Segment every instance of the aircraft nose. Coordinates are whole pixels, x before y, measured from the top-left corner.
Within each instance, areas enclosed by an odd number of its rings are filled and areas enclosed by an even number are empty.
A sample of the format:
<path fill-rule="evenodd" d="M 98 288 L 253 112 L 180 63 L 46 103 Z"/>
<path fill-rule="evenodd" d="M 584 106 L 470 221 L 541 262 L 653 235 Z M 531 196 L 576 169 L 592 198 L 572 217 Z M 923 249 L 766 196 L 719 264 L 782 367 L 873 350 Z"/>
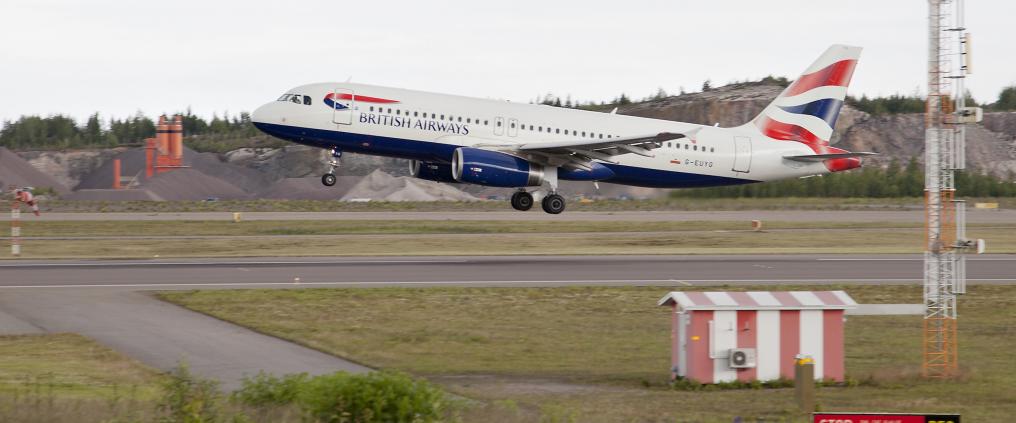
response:
<path fill-rule="evenodd" d="M 269 113 L 268 109 L 269 109 L 270 104 L 266 104 L 259 107 L 252 112 L 251 117 L 251 121 L 256 124 L 257 123 L 266 123 Z"/>

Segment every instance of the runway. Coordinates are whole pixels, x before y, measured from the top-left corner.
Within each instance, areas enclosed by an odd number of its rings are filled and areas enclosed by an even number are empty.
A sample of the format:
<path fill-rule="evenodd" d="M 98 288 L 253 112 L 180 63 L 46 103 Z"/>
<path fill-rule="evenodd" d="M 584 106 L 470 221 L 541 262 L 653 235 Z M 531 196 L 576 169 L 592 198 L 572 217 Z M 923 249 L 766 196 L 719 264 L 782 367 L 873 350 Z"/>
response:
<path fill-rule="evenodd" d="M 722 211 L 602 211 L 595 212 L 568 211 L 557 216 L 537 211 L 524 212 L 504 211 L 475 211 L 423 212 L 406 211 L 381 212 L 242 212 L 242 220 L 401 220 L 532 221 L 748 221 L 753 220 L 823 222 L 924 222 L 924 209 L 883 209 L 870 210 L 756 210 Z M 138 212 L 133 213 L 44 213 L 38 217 L 24 217 L 25 221 L 125 221 L 210 220 L 233 221 L 233 212 L 186 212 L 176 213 Z M 971 208 L 967 213 L 968 224 L 1016 222 L 1016 210 L 980 210 Z M 0 222 L 9 218 L 0 214 Z"/>
<path fill-rule="evenodd" d="M 587 256 L 288 258 L 229 259 L 0 261 L 0 334 L 72 332 L 82 334 L 157 369 L 168 370 L 185 360 L 196 374 L 221 381 L 225 389 L 239 388 L 241 379 L 262 370 L 276 375 L 304 372 L 319 374 L 341 370 L 359 372 L 370 370 L 364 366 L 156 300 L 153 291 L 179 289 L 301 288 L 334 287 L 521 286 L 618 285 L 660 286 L 660 290 L 727 284 L 759 286 L 781 284 L 918 284 L 921 280 L 921 255 L 719 255 L 661 256 L 616 255 L 610 256 Z M 968 258 L 969 284 L 1016 284 L 1016 255 L 987 255 Z"/>
<path fill-rule="evenodd" d="M 94 288 L 134 290 L 329 286 L 344 287 L 413 286 L 529 286 L 596 285 L 671 285 L 680 286 L 730 284 L 753 285 L 853 283 L 869 284 L 892 283 L 915 283 L 922 280 L 922 258 L 918 255 L 695 255 L 673 256 L 618 255 L 606 256 L 516 256 L 317 258 L 271 258 L 227 259 L 14 261 L 0 262 L 0 289 L 39 289 Z M 970 283 L 1016 283 L 1016 255 L 984 255 L 968 257 L 968 279 Z"/>

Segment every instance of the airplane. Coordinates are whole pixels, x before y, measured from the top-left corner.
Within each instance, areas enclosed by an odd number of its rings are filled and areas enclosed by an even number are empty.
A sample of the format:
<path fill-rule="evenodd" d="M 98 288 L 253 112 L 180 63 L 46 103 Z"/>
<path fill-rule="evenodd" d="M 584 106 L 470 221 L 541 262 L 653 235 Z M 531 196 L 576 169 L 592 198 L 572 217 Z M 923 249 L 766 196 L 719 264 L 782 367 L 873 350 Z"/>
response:
<path fill-rule="evenodd" d="M 343 151 L 408 159 L 412 177 L 448 183 L 465 183 L 517 189 L 509 201 L 514 209 L 524 211 L 534 207 L 534 192 L 543 196 L 541 206 L 546 213 L 558 214 L 565 210 L 566 201 L 557 191 L 560 180 L 604 182 L 654 188 L 685 188 L 743 184 L 818 175 L 858 168 L 867 152 L 849 152 L 828 144 L 862 48 L 833 44 L 754 119 L 740 126 L 727 128 L 615 114 L 536 105 L 351 83 L 319 83 L 299 86 L 255 110 L 250 119 L 264 133 L 296 143 L 328 149 L 332 151 L 331 171 L 321 177 L 323 185 L 332 186 L 337 181 L 334 173 Z"/>

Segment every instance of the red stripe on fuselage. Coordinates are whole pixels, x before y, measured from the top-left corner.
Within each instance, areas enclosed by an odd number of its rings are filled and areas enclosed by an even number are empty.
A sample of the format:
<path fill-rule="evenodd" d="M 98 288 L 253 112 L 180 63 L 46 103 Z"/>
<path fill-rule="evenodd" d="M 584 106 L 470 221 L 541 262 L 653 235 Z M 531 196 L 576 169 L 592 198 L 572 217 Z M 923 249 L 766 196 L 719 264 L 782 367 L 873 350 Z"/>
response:
<path fill-rule="evenodd" d="M 397 103 L 400 101 L 373 97 L 353 94 L 345 93 L 337 95 L 337 99 L 346 100 L 352 100 L 361 102 L 390 104 L 391 103 Z M 336 97 L 333 92 L 325 97 L 335 99 Z"/>
<path fill-rule="evenodd" d="M 803 75 L 791 84 L 783 96 L 792 96 L 797 95 L 818 87 L 827 86 L 847 86 L 851 80 L 852 74 L 856 64 L 856 60 L 851 60 L 847 59 L 834 63 L 820 70 L 809 74 Z"/>

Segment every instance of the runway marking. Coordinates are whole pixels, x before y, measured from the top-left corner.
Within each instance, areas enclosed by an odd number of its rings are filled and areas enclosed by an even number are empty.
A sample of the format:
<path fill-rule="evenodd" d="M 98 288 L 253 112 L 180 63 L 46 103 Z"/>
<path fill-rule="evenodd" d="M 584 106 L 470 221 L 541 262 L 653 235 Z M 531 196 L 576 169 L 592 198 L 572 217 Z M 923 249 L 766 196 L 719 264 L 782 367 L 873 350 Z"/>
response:
<path fill-rule="evenodd" d="M 83 284 L 77 285 L 71 284 L 49 285 L 12 285 L 0 286 L 0 289 L 61 288 L 129 288 L 150 287 L 155 288 L 170 287 L 261 286 L 306 286 L 310 285 L 329 286 L 374 285 L 460 285 L 466 286 L 473 284 L 584 284 L 607 283 L 626 283 L 630 284 L 676 282 L 690 287 L 693 283 L 723 282 L 728 283 L 799 283 L 810 284 L 900 282 L 921 282 L 923 279 L 881 278 L 870 278 L 866 279 L 714 279 L 680 280 L 667 279 L 663 280 L 504 280 L 478 281 L 378 281 L 356 282 L 245 282 L 197 283 L 162 283 L 140 284 Z M 982 279 L 967 279 L 972 282 L 1016 282 L 1014 278 L 980 278 Z"/>
<path fill-rule="evenodd" d="M 67 263 L 0 263 L 0 267 L 12 268 L 23 267 L 122 267 L 133 266 L 137 267 L 152 266 L 189 266 L 234 265 L 238 266 L 251 265 L 278 265 L 297 264 L 301 265 L 316 264 L 326 265 L 331 264 L 391 264 L 404 263 L 408 264 L 431 263 L 465 263 L 471 260 L 356 260 L 354 261 L 245 261 L 187 262 L 89 262 Z"/>

